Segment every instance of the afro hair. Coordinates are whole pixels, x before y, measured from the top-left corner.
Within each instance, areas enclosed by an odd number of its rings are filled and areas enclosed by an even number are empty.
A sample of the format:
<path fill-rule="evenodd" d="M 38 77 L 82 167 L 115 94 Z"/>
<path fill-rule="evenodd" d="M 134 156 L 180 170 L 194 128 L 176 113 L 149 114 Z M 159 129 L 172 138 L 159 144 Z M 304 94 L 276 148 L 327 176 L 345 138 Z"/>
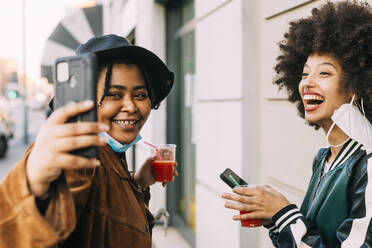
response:
<path fill-rule="evenodd" d="M 284 34 L 284 38 L 279 44 L 280 51 L 275 68 L 277 75 L 273 83 L 278 85 L 279 89 L 286 88 L 289 101 L 295 103 L 301 117 L 304 118 L 304 107 L 298 90 L 298 86 L 301 80 L 304 65 L 309 55 L 316 54 L 327 54 L 333 56 L 340 64 L 343 70 L 343 74 L 341 82 L 347 91 L 356 94 L 359 99 L 363 97 L 363 106 L 367 119 L 372 123 L 372 15 L 370 6 L 366 2 L 350 1 L 345 1 L 341 2 L 328 2 L 319 8 L 312 9 L 312 15 L 309 17 L 290 22 L 290 27 L 288 32 Z M 317 126 L 317 124 L 309 124 Z"/>

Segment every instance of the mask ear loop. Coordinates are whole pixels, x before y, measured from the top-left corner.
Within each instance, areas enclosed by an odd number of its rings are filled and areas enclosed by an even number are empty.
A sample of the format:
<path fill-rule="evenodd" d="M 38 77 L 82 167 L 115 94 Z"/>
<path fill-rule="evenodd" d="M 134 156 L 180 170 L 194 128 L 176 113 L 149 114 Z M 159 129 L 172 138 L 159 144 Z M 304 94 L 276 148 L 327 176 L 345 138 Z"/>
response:
<path fill-rule="evenodd" d="M 326 135 L 326 140 L 329 145 L 331 144 L 328 142 L 328 140 L 329 136 L 331 132 L 335 125 L 335 122 L 333 122 L 331 126 Z"/>
<path fill-rule="evenodd" d="M 326 137 L 326 141 L 329 146 L 332 147 L 337 148 L 343 146 L 350 138 L 350 137 L 343 142 L 339 144 L 335 145 L 330 144 L 328 140 L 330 134 L 336 123 L 335 124 L 334 120 L 330 128 L 327 133 Z M 355 94 L 353 94 L 351 102 L 348 104 L 352 105 L 355 99 Z M 358 104 L 356 100 L 355 102 Z"/>
<path fill-rule="evenodd" d="M 350 138 L 350 137 L 348 138 L 343 142 L 339 144 L 335 145 L 330 144 L 328 140 L 330 134 L 336 123 L 334 122 L 333 122 L 330 128 L 327 133 L 326 137 L 326 141 L 329 146 L 332 147 L 337 148 L 343 146 Z"/>
<path fill-rule="evenodd" d="M 359 104 L 356 100 L 356 102 L 364 117 L 363 120 L 368 127 L 369 122 L 370 123 L 367 118 L 366 118 L 364 109 L 363 98 L 361 98 L 361 103 Z M 365 133 L 368 135 L 368 140 L 371 140 L 371 137 L 370 137 L 368 132 Z"/>
<path fill-rule="evenodd" d="M 363 98 L 361 98 L 361 103 L 359 104 L 356 100 L 356 102 L 364 117 L 365 117 L 364 105 L 363 107 L 364 103 L 363 105 Z"/>

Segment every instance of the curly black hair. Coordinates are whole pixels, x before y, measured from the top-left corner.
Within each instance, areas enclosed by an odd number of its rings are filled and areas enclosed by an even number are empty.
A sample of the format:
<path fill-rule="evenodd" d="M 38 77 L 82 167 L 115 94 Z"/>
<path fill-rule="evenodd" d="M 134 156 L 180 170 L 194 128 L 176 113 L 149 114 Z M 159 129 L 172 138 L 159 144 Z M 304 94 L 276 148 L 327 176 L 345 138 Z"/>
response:
<path fill-rule="evenodd" d="M 343 72 L 341 83 L 347 91 L 356 94 L 359 98 L 363 98 L 363 105 L 367 119 L 372 123 L 372 14 L 370 6 L 366 2 L 350 1 L 344 1 L 342 2 L 328 2 L 319 8 L 314 8 L 310 17 L 297 20 L 290 23 L 289 31 L 284 34 L 284 38 L 279 44 L 280 51 L 275 68 L 277 75 L 273 83 L 279 86 L 279 89 L 286 88 L 289 97 L 289 101 L 295 103 L 301 117 L 304 118 L 304 108 L 298 88 L 302 75 L 304 65 L 309 55 L 316 54 L 325 54 L 333 56 L 341 65 Z"/>

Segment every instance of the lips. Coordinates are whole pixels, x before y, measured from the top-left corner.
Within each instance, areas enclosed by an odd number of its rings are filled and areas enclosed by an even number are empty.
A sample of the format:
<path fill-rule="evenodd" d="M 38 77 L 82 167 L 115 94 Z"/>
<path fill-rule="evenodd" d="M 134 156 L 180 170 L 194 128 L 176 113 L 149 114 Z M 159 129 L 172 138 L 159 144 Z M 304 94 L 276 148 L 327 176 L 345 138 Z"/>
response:
<path fill-rule="evenodd" d="M 305 92 L 303 98 L 303 99 L 305 110 L 306 111 L 308 112 L 313 111 L 319 108 L 324 101 L 325 100 L 324 97 L 317 93 L 313 92 Z"/>

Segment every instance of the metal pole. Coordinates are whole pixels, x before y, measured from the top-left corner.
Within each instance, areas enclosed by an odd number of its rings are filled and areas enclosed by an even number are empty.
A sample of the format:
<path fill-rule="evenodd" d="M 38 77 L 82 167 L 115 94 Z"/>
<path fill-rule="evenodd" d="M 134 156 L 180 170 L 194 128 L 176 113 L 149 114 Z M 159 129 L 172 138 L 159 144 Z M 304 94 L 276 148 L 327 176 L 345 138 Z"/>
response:
<path fill-rule="evenodd" d="M 27 78 L 26 67 L 26 9 L 25 11 L 26 0 L 22 0 L 22 31 L 23 59 L 23 85 L 24 91 L 23 95 L 24 105 L 24 144 L 28 146 L 28 119 L 27 100 L 27 89 L 26 82 Z"/>

